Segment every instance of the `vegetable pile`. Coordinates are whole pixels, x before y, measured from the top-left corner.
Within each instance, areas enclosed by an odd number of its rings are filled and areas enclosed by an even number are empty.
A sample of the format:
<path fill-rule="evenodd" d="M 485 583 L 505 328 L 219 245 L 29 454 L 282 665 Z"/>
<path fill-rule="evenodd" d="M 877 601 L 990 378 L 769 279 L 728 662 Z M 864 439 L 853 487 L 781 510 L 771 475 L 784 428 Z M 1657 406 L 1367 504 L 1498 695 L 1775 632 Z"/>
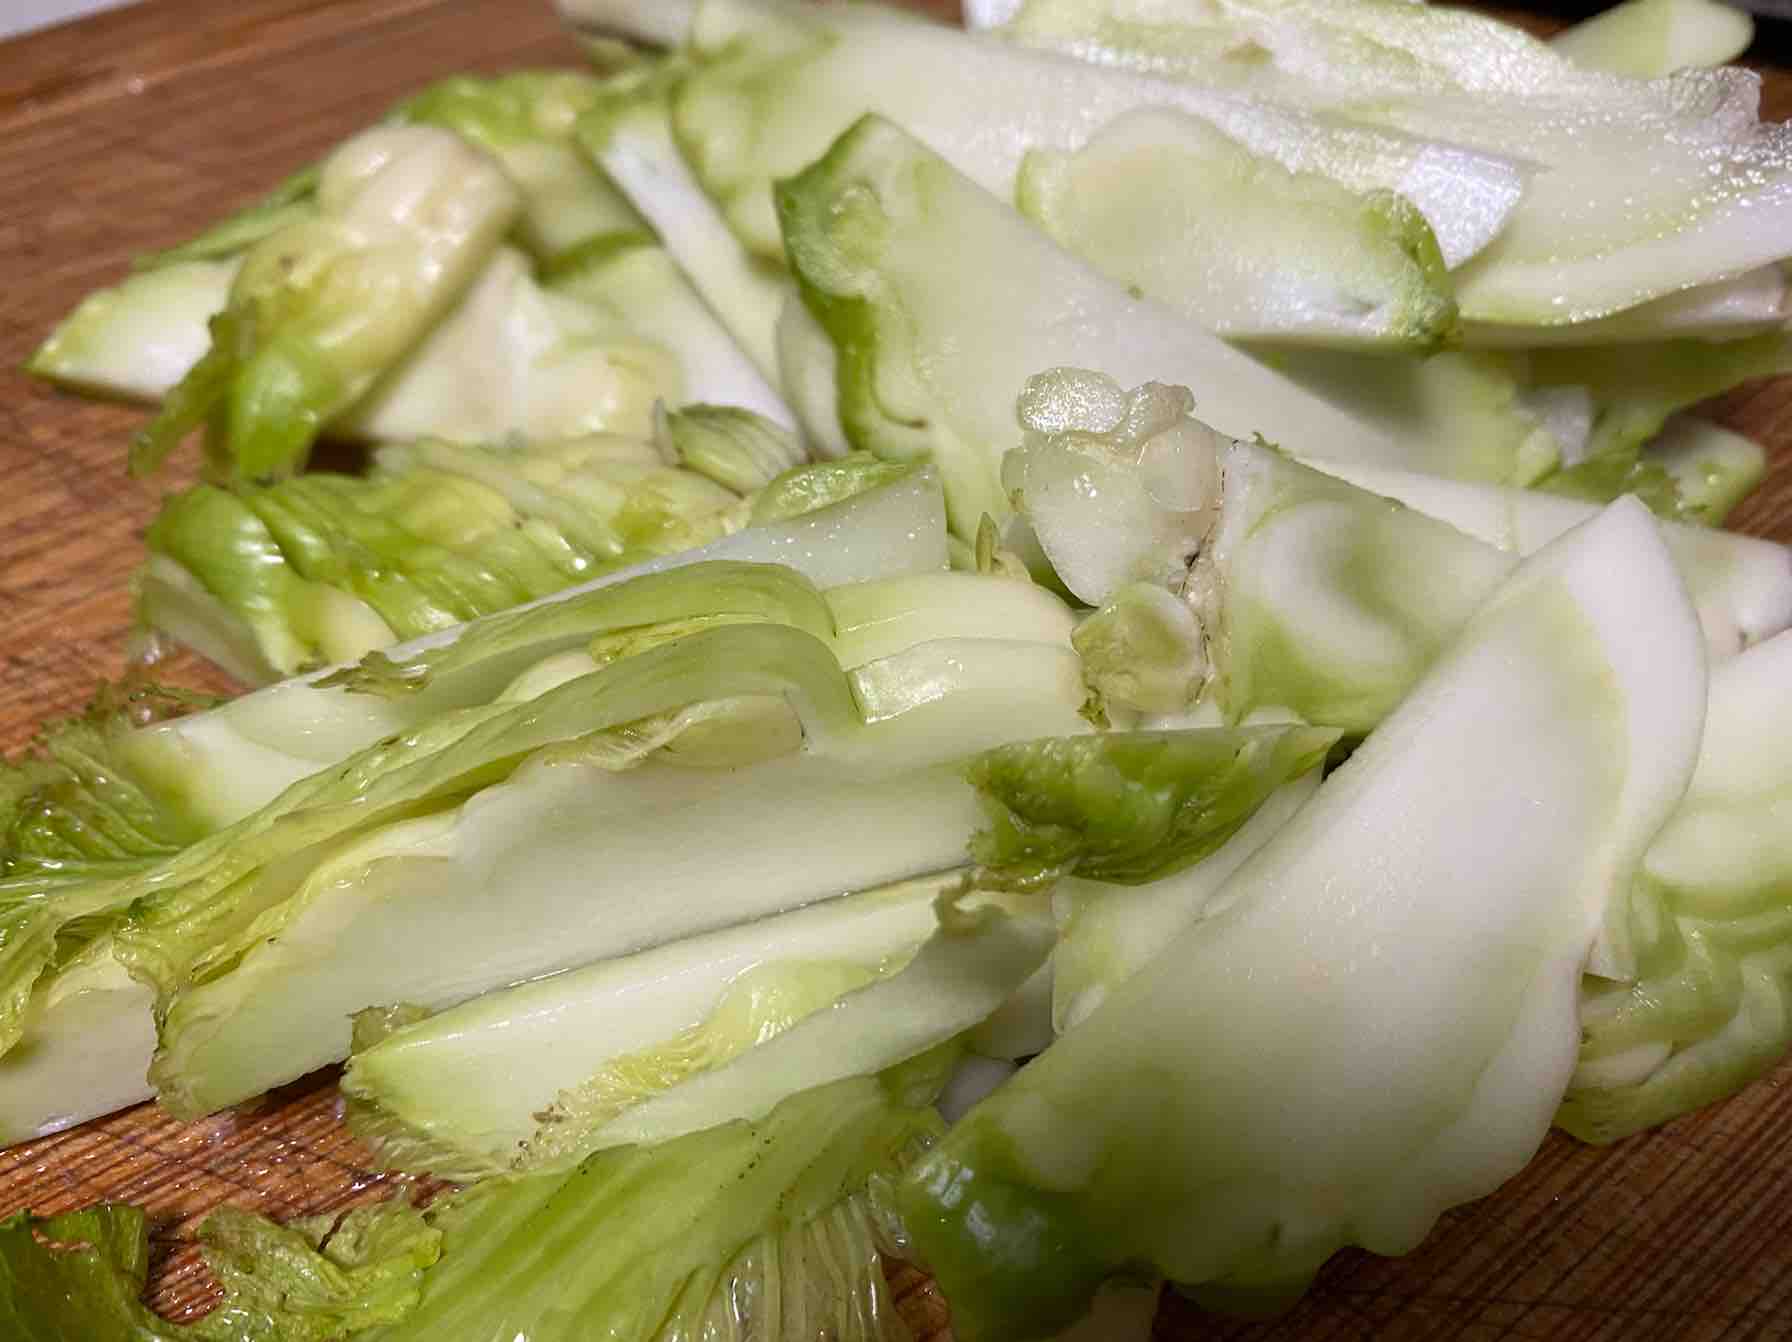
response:
<path fill-rule="evenodd" d="M 464 1185 L 422 1210 L 401 1199 L 325 1224 L 217 1212 L 201 1234 L 226 1303 L 184 1329 L 145 1310 L 145 1219 L 127 1206 L 0 1222 L 0 1320 L 21 1339 L 901 1339 L 880 1263 L 900 1253 L 938 1275 L 961 1340 L 1052 1338 L 1130 1285 L 1171 1283 L 1218 1309 L 1288 1304 L 1339 1247 L 1407 1253 L 1448 1208 L 1488 1194 L 1527 1164 L 1552 1124 L 1605 1143 L 1728 1096 L 1792 1047 L 1792 549 L 1717 528 L 1766 471 L 1760 448 L 1685 411 L 1744 380 L 1791 370 L 1792 128 L 1760 123 L 1736 15 L 1701 0 L 1634 0 L 1546 45 L 1485 17 L 1398 0 L 1002 0 L 969 6 L 970 33 L 868 5 L 775 0 L 562 0 L 603 69 L 454 78 L 424 90 L 253 205 L 78 304 L 30 365 L 63 386 L 155 404 L 127 457 L 144 474 L 197 435 L 204 478 L 165 498 L 136 588 L 142 650 L 183 643 L 253 688 L 215 703 L 142 681 L 105 694 L 0 772 L 0 1141 L 23 1141 L 147 1099 L 196 1118 L 338 1062 L 348 1121 L 386 1166 Z M 320 438 L 371 445 L 357 474 L 304 469 Z"/>

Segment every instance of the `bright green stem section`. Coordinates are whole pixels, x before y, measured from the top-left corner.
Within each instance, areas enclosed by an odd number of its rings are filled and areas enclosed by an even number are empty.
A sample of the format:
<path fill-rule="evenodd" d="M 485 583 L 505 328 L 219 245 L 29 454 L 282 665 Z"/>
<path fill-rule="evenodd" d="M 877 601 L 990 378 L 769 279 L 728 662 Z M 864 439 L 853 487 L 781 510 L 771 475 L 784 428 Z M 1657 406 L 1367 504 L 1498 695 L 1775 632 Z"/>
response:
<path fill-rule="evenodd" d="M 1111 734 L 1004 746 L 979 757 L 968 774 L 982 797 L 990 825 L 973 840 L 972 855 L 984 867 L 979 879 L 1021 889 L 1046 888 L 1065 874 L 1128 885 L 1160 880 L 1214 853 L 1279 787 L 1322 764 L 1339 732 L 1300 726 Z"/>

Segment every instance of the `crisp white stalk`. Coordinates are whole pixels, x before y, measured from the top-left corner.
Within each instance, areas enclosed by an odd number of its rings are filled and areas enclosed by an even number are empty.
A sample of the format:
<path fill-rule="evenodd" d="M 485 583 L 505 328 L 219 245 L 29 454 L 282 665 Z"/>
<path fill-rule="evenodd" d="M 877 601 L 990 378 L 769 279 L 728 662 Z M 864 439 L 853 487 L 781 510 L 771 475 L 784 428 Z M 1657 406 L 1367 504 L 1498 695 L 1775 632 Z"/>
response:
<path fill-rule="evenodd" d="M 1663 522 L 1660 526 L 1704 629 L 1707 645 L 1715 657 L 1728 656 L 1792 626 L 1792 547 L 1703 526 Z M 1314 460 L 1311 466 L 1377 494 L 1393 498 L 1488 543 L 1521 555 L 1531 554 L 1598 514 L 1599 505 L 1542 492 L 1475 484 L 1363 465 Z"/>

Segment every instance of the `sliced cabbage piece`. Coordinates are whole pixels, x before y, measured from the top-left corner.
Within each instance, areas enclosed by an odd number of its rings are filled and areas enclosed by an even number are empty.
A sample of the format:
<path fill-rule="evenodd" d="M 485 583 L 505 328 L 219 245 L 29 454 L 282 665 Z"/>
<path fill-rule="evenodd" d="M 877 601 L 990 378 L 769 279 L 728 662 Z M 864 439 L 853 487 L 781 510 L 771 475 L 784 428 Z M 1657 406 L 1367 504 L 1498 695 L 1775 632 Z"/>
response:
<path fill-rule="evenodd" d="M 1754 38 L 1754 22 L 1748 12 L 1717 0 L 1627 0 L 1570 26 L 1549 39 L 1553 48 L 1581 67 L 1643 78 L 1663 76 L 1688 67 L 1722 66 L 1741 56 Z"/>
<path fill-rule="evenodd" d="M 686 50 L 694 66 L 675 94 L 674 115 L 679 141 L 698 176 L 746 245 L 770 260 L 782 255 L 771 184 L 804 169 L 861 116 L 872 112 L 902 126 L 976 183 L 1004 199 L 1012 199 L 1021 158 L 1029 150 L 1074 150 L 1120 114 L 1145 106 L 1175 107 L 1291 173 L 1317 173 L 1356 193 L 1383 188 L 1405 196 L 1427 220 L 1448 263 L 1455 266 L 1488 244 L 1523 191 L 1524 170 L 1509 157 L 1472 153 L 1428 137 L 1347 124 L 1209 89 L 1087 65 L 1052 53 L 1033 52 L 867 3 L 813 6 L 769 0 L 700 0 Z"/>
<path fill-rule="evenodd" d="M 1324 345 L 1432 348 L 1455 333 L 1456 309 L 1437 243 L 1423 216 L 1403 197 L 1389 190 L 1355 192 L 1315 172 L 1294 172 L 1249 151 L 1204 120 L 1167 108 L 1145 107 L 1117 118 L 1076 151 L 1034 150 L 1022 162 L 1016 188 L 1017 206 L 1065 248 L 1087 259 L 1111 279 L 1165 303 L 1226 338 Z"/>
<path fill-rule="evenodd" d="M 490 78 L 456 75 L 440 81 L 404 99 L 392 113 L 390 120 L 448 128 L 497 158 L 522 195 L 523 208 L 515 230 L 519 242 L 549 271 L 577 262 L 582 248 L 603 247 L 616 236 L 639 232 L 644 225 L 626 199 L 598 172 L 578 147 L 574 133 L 577 119 L 602 97 L 602 81 L 591 74 L 567 70 L 521 70 Z"/>
<path fill-rule="evenodd" d="M 802 468 L 776 477 L 770 495 L 783 506 L 752 514 L 746 501 L 700 473 L 671 468 L 652 442 L 603 437 L 502 451 L 429 442 L 382 450 L 367 479 L 313 474 L 273 485 L 226 490 L 203 484 L 168 499 L 148 534 L 150 558 L 137 583 L 139 622 L 198 651 L 248 685 L 315 666 L 356 660 L 367 652 L 549 595 L 634 576 L 640 571 L 722 558 L 788 562 L 830 584 L 945 567 L 943 515 L 937 483 L 896 469 L 811 488 Z M 825 538 L 851 535 L 853 546 L 830 550 Z"/>
<path fill-rule="evenodd" d="M 1393 709 L 1517 564 L 1517 557 L 1411 509 L 1255 446 L 1237 443 L 1226 455 L 1220 518 L 1189 585 L 1207 631 L 1216 698 L 1234 722 L 1262 709 L 1284 709 L 1305 720 L 1360 732 L 1370 730 Z"/>
<path fill-rule="evenodd" d="M 525 700 L 451 713 L 286 792 L 274 805 L 180 854 L 156 880 L 158 895 L 135 910 L 118 943 L 132 970 L 159 983 L 167 1003 L 153 1076 L 165 1105 L 180 1113 L 210 1112 L 347 1054 L 349 1015 L 385 1002 L 444 1007 L 479 992 L 871 886 L 958 865 L 976 815 L 974 797 L 953 762 L 1000 741 L 1083 731 L 1081 679 L 1069 648 L 977 640 L 935 641 L 846 676 L 825 644 L 797 627 L 726 623 L 647 648 Z M 757 728 L 759 764 L 704 770 L 649 759 L 616 773 L 608 749 L 582 759 L 580 740 L 687 704 L 741 698 L 785 698 L 803 726 L 796 755 L 781 712 Z M 419 951 L 396 966 L 387 948 L 397 943 Z M 659 895 L 640 898 L 644 879 Z"/>
<path fill-rule="evenodd" d="M 1292 818 L 1319 787 L 1321 772 L 1316 767 L 1278 788 L 1218 849 L 1187 869 L 1142 885 L 1124 886 L 1069 876 L 1054 889 L 1052 899 L 1061 927 L 1060 942 L 1054 953 L 1052 1020 L 1057 1034 L 1066 1033 L 1087 1018 L 1120 985 L 1142 970 L 1194 921 L 1218 911 L 1212 900 L 1232 874 Z"/>
<path fill-rule="evenodd" d="M 201 862 L 185 850 L 293 790 L 289 802 L 328 782 L 328 768 L 368 751 L 362 766 L 377 773 L 385 750 L 429 751 L 456 740 L 468 714 L 502 713 L 599 669 L 629 654 L 717 624 L 770 619 L 825 638 L 844 662 L 868 663 L 852 680 L 859 712 L 874 722 L 904 714 L 937 715 L 942 697 L 966 693 L 962 649 L 973 645 L 986 683 L 1021 688 L 1017 711 L 1026 713 L 1030 686 L 1063 704 L 1048 730 L 1079 729 L 1083 691 L 1068 641 L 1071 617 L 1053 597 L 1024 583 L 949 573 L 876 582 L 840 592 L 833 606 L 787 570 L 755 565 L 713 565 L 664 573 L 485 623 L 336 677 L 363 692 L 294 680 L 186 719 L 85 744 L 71 765 L 98 776 L 97 796 L 87 802 L 73 773 L 57 772 L 53 794 L 35 787 L 38 765 L 8 779 L 19 820 L 9 829 L 12 875 L 0 888 L 4 943 L 0 1027 L 34 1042 L 24 1070 L 0 1073 L 30 1081 L 0 1096 L 12 1132 L 79 1120 L 149 1095 L 143 1079 L 149 1052 L 97 1074 L 79 1031 L 91 1023 L 123 1050 L 137 1048 L 146 1002 L 136 991 L 115 993 L 101 965 L 74 959 L 81 944 L 103 959 L 100 943 L 147 881 L 158 860 Z M 734 768 L 800 744 L 794 718 L 763 698 L 735 702 L 725 697 L 584 737 L 587 762 L 595 769 L 626 769 L 657 753 L 678 767 Z M 210 906 L 211 915 L 234 927 L 284 892 L 278 879 Z M 976 729 L 1003 732 L 1011 704 L 993 690 Z M 140 848 L 158 815 L 179 828 L 164 841 Z M 124 851 L 104 835 L 114 832 L 140 845 Z M 892 768 L 902 763 L 894 744 L 881 748 Z M 39 871 L 27 859 L 38 852 L 51 869 Z"/>
<path fill-rule="evenodd" d="M 460 302 L 428 331 L 413 355 L 333 425 L 333 431 L 360 440 L 396 441 L 435 436 L 472 443 L 500 441 L 510 436 L 539 441 L 604 431 L 640 435 L 650 432 L 655 402 L 683 403 L 682 368 L 675 353 L 617 326 L 603 314 L 538 284 L 522 254 L 502 248 L 479 273 Z"/>
<path fill-rule="evenodd" d="M 244 255 L 225 310 L 213 320 L 210 347 L 171 393 L 160 414 L 132 443 L 133 470 L 151 471 L 192 428 L 208 425 L 208 452 L 232 473 L 248 480 L 287 474 L 301 466 L 323 426 L 356 402 L 425 336 L 478 274 L 514 219 L 521 200 L 498 163 L 451 132 L 424 126 L 393 126 L 363 132 L 334 151 L 319 172 L 315 211 L 257 241 Z"/>
<path fill-rule="evenodd" d="M 1001 522 L 1011 511 L 998 477 L 999 457 L 1018 440 L 1014 398 L 1032 374 L 1061 365 L 1089 369 L 1135 384 L 1155 379 L 1191 387 L 1200 418 L 1222 432 L 1371 458 L 1398 455 L 1395 445 L 1166 308 L 1134 298 L 1066 253 L 903 131 L 869 117 L 840 140 L 824 159 L 778 189 L 790 257 L 806 302 L 836 347 L 840 419 L 852 443 L 892 459 L 931 458 L 945 479 L 952 530 L 968 541 L 986 513 Z"/>
<path fill-rule="evenodd" d="M 1346 1242 L 1394 1255 L 1412 1250 L 1446 1207 L 1489 1193 L 1533 1156 L 1572 1074 L 1579 1035 L 1575 995 L 1581 965 L 1652 838 L 1684 792 L 1697 756 L 1706 685 L 1698 628 L 1647 510 L 1627 499 L 1531 561 L 1503 586 L 1400 708 L 1217 893 L 1222 910 L 1189 926 L 1070 1033 L 969 1114 L 899 1185 L 898 1202 L 908 1230 L 953 1303 L 955 1333 L 969 1341 L 1043 1336 L 1081 1313 L 1105 1276 L 1154 1268 L 1220 1302 L 1285 1300 Z M 1390 848 L 1390 825 L 1408 838 Z"/>
<path fill-rule="evenodd" d="M 1536 38 L 1487 15 L 1389 0 L 1333 5 L 1310 0 L 1255 0 L 1197 8 L 1151 0 L 1032 0 L 1002 32 L 1015 41 L 1269 101 L 1538 165 L 1494 241 L 1473 255 L 1453 249 L 1445 227 L 1417 194 L 1405 193 L 1429 216 L 1456 278 L 1456 294 L 1464 320 L 1557 328 L 1598 318 L 1782 260 L 1787 252 L 1774 224 L 1792 187 L 1792 128 L 1759 123 L 1757 78 L 1741 70 L 1687 71 L 1649 82 L 1580 68 Z"/>
<path fill-rule="evenodd" d="M 669 63 L 619 75 L 610 82 L 605 101 L 582 118 L 578 133 L 586 150 L 647 219 L 673 259 L 763 377 L 775 383 L 780 374 L 775 335 L 778 317 L 790 291 L 790 281 L 775 264 L 749 253 L 731 233 L 724 218 L 712 204 L 674 139 L 669 99 L 682 67 Z"/>
<path fill-rule="evenodd" d="M 1728 341 L 1676 339 L 1625 345 L 1536 349 L 1528 358 L 1532 385 L 1541 388 L 1581 388 L 1591 395 L 1596 413 L 1592 431 L 1582 455 L 1585 459 L 1612 457 L 1628 463 L 1642 444 L 1660 433 L 1670 416 L 1753 379 L 1775 376 L 1792 369 L 1792 343 L 1780 330 Z"/>
<path fill-rule="evenodd" d="M 1792 1043 L 1792 829 L 1792 776 L 1786 746 L 1792 738 L 1792 635 L 1783 634 L 1714 669 L 1699 765 L 1684 802 L 1651 847 L 1629 899 L 1635 970 L 1619 980 L 1588 976 L 1582 984 L 1580 1062 L 1556 1122 L 1585 1141 L 1610 1142 L 1726 1097 L 1778 1065 Z"/>
<path fill-rule="evenodd" d="M 26 363 L 27 371 L 78 391 L 144 401 L 158 401 L 205 353 L 211 341 L 206 324 L 226 306 L 239 261 L 195 259 L 173 262 L 135 273 L 115 286 L 90 293 L 54 330 Z"/>
<path fill-rule="evenodd" d="M 615 1110 L 739 1054 L 912 955 L 935 927 L 934 902 L 963 876 L 954 873 L 843 897 L 602 962 L 483 996 L 393 1032 L 352 1057 L 343 1085 L 356 1106 L 350 1120 L 386 1162 L 482 1174 L 519 1163 L 561 1097 L 581 1103 L 568 1117 L 589 1121 L 602 1106 Z"/>
<path fill-rule="evenodd" d="M 1753 491 L 1767 474 L 1767 458 L 1763 447 L 1746 437 L 1692 415 L 1679 415 L 1669 420 L 1662 433 L 1644 446 L 1642 461 L 1661 468 L 1671 477 L 1684 514 L 1711 527 L 1721 526 L 1729 513 Z"/>
<path fill-rule="evenodd" d="M 678 356 L 682 404 L 735 407 L 751 411 L 789 429 L 798 423 L 783 398 L 710 309 L 664 246 L 644 242 L 621 247 L 558 272 L 546 287 L 608 316 L 617 330 L 633 333 Z"/>
<path fill-rule="evenodd" d="M 1792 627 L 1792 547 L 1703 526 L 1663 523 L 1661 529 L 1699 616 L 1711 656 L 1721 659 Z M 1313 466 L 1371 492 L 1397 500 L 1485 542 L 1520 555 L 1529 555 L 1598 514 L 1598 504 L 1532 490 L 1507 489 L 1332 462 L 1313 462 Z"/>
<path fill-rule="evenodd" d="M 1524 357 L 1492 350 L 1445 350 L 1423 358 L 1392 358 L 1361 352 L 1257 346 L 1251 352 L 1308 392 L 1380 431 L 1400 452 L 1383 452 L 1375 464 L 1456 479 L 1525 486 L 1547 476 L 1570 454 L 1585 451 L 1585 428 L 1552 418 L 1548 401 L 1529 385 L 1529 371 Z M 1277 443 L 1300 456 L 1343 460 L 1344 455 L 1287 441 Z"/>

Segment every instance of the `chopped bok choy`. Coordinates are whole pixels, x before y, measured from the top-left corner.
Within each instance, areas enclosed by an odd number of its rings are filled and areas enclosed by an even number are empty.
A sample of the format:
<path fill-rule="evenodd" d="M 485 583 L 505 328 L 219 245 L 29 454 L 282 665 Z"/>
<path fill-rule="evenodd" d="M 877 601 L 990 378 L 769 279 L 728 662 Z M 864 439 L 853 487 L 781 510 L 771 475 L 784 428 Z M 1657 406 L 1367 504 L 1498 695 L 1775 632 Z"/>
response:
<path fill-rule="evenodd" d="M 831 338 L 838 360 L 838 413 L 851 443 L 893 460 L 931 459 L 942 472 L 953 531 L 969 541 L 985 514 L 1003 522 L 1012 510 L 999 479 L 1000 458 L 1017 440 L 1014 394 L 1034 372 L 1059 366 L 1090 368 L 1133 382 L 1156 379 L 1193 388 L 1200 418 L 1226 434 L 1317 444 L 1343 456 L 1399 461 L 1400 447 L 1168 309 L 1130 295 L 1058 247 L 915 140 L 886 121 L 868 117 L 844 136 L 822 160 L 777 190 L 790 257 L 809 309 Z"/>
<path fill-rule="evenodd" d="M 1346 1242 L 1393 1254 L 1413 1248 L 1445 1207 L 1491 1192 L 1532 1156 L 1571 1077 L 1578 1040 L 1576 982 L 1595 938 L 1692 774 L 1703 716 L 1705 672 L 1697 625 L 1647 511 L 1627 500 L 1528 561 L 1490 600 L 1419 686 L 1319 792 L 1218 888 L 1219 912 L 1189 925 L 1070 1032 L 971 1113 L 900 1184 L 899 1202 L 908 1230 L 953 1302 L 955 1332 L 966 1339 L 1040 1337 L 1082 1313 L 1103 1277 L 1150 1268 L 1230 1302 L 1284 1300 Z"/>
<path fill-rule="evenodd" d="M 209 459 L 245 480 L 282 475 L 301 467 L 325 424 L 356 403 L 426 335 L 474 280 L 516 217 L 521 197 L 497 163 L 451 132 L 424 126 L 390 126 L 364 132 L 334 151 L 319 170 L 315 213 L 286 224 L 248 248 L 233 279 L 228 304 L 212 321 L 210 348 L 172 390 L 157 417 L 133 442 L 131 460 L 137 473 L 153 470 L 191 428 L 207 427 Z"/>
<path fill-rule="evenodd" d="M 711 563 L 648 576 L 502 616 L 369 662 L 329 684 L 286 682 L 203 713 L 133 731 L 123 718 L 106 721 L 104 735 L 79 736 L 66 764 L 37 763 L 7 775 L 18 817 L 8 843 L 29 857 L 28 830 L 45 834 L 42 863 L 16 859 L 6 878 L 18 899 L 6 914 L 0 1091 L 8 1138 L 70 1123 L 145 1096 L 146 1051 L 133 1066 L 117 1059 L 144 1038 L 137 1018 L 150 1004 L 142 988 L 110 967 L 123 912 L 143 889 L 163 886 L 188 864 L 233 866 L 232 844 L 273 824 L 272 841 L 306 843 L 300 824 L 277 818 L 332 786 L 349 794 L 400 761 L 453 741 L 471 717 L 528 716 L 527 701 L 635 650 L 718 625 L 773 620 L 827 641 L 843 664 L 870 667 L 851 678 L 869 712 L 931 704 L 978 670 L 953 662 L 951 650 L 980 635 L 987 665 L 1021 663 L 1015 684 L 1038 689 L 1012 711 L 1058 696 L 1043 730 L 1076 730 L 1083 693 L 1069 646 L 1070 618 L 1055 598 L 1027 584 L 943 572 L 881 582 L 823 597 L 794 574 L 776 567 Z M 660 751 L 683 762 L 728 767 L 797 745 L 790 715 L 724 704 L 685 710 L 583 739 L 591 769 L 625 768 Z M 255 914 L 251 895 L 227 886 L 208 911 L 231 926 Z M 95 1051 L 80 1045 L 80 1025 L 105 1019 L 110 1065 L 97 1075 Z M 120 853 L 108 834 L 140 835 L 157 824 L 168 832 L 153 845 Z M 979 730 L 1000 732 L 1008 717 L 996 711 Z M 77 855 L 93 860 L 91 871 L 69 869 Z M 80 769 L 104 785 L 82 788 Z M 943 865 L 963 861 L 954 847 Z M 919 644 L 936 652 L 905 655 Z"/>
<path fill-rule="evenodd" d="M 347 1053 L 349 1014 L 391 1000 L 439 1008 L 488 989 L 810 902 L 824 895 L 957 866 L 976 818 L 975 797 L 952 763 L 990 744 L 1083 731 L 1081 676 L 1069 645 L 958 638 L 924 642 L 844 673 L 827 644 L 795 624 L 685 622 L 638 642 L 643 650 L 564 680 L 534 697 L 441 714 L 285 791 L 273 804 L 175 856 L 147 879 L 155 890 L 117 931 L 119 955 L 163 992 L 162 1043 L 152 1075 L 167 1106 L 191 1114 L 234 1102 Z M 745 698 L 753 703 L 711 711 L 730 720 L 708 769 L 702 745 L 663 763 L 652 752 L 705 720 L 683 706 Z M 437 947 L 397 974 L 383 947 L 392 939 Z M 666 898 L 641 901 L 635 888 L 647 872 Z M 838 831 L 866 836 L 848 852 L 831 841 Z M 126 881 L 111 907 L 151 887 Z M 450 694 L 455 679 L 444 666 L 430 684 Z M 659 725 L 615 731 L 660 713 Z M 479 947 L 476 963 L 451 949 Z"/>
<path fill-rule="evenodd" d="M 1080 871 L 1121 880 L 1194 861 L 1224 844 L 1287 779 L 1315 768 L 1336 736 L 1300 727 L 1071 738 L 1004 745 L 975 759 L 968 769 L 991 823 L 969 846 L 978 868 L 822 903 L 489 995 L 392 1033 L 353 1059 L 345 1088 L 367 1108 L 358 1123 L 390 1160 L 439 1170 L 527 1169 L 619 1143 L 652 1141 L 759 1112 L 793 1091 L 856 1073 L 877 1072 L 970 1029 L 992 1014 L 1040 966 L 1055 939 L 1044 908 L 990 905 L 985 884 L 1032 889 L 1061 872 Z M 501 1088 L 480 1081 L 496 1067 L 508 1077 Z"/>
<path fill-rule="evenodd" d="M 1787 838 L 1792 806 L 1792 775 L 1783 746 L 1789 724 L 1787 685 L 1792 674 L 1792 635 L 1783 634 L 1714 669 L 1701 755 L 1689 791 L 1668 825 L 1651 846 L 1626 908 L 1635 969 L 1617 979 L 1589 975 L 1582 984 L 1580 1060 L 1557 1122 L 1583 1140 L 1609 1142 L 1726 1097 L 1778 1064 L 1792 1042 L 1792 847 Z"/>
<path fill-rule="evenodd" d="M 1144 107 L 1115 119 L 1074 152 L 1035 149 L 1022 162 L 1016 189 L 1017 206 L 1062 246 L 1088 260 L 1112 280 L 1161 301 L 1225 338 L 1308 344 L 1431 349 L 1456 335 L 1456 307 L 1435 238 L 1423 216 L 1406 198 L 1389 189 L 1355 192 L 1316 172 L 1294 172 L 1251 152 L 1208 122 L 1165 107 Z"/>
<path fill-rule="evenodd" d="M 965 33 L 869 3 L 812 5 L 785 0 L 699 0 L 684 56 L 693 66 L 673 94 L 674 128 L 692 167 L 744 243 L 769 260 L 783 255 L 771 186 L 816 161 L 838 137 L 868 112 L 897 123 L 977 184 L 1010 201 L 1023 156 L 1030 150 L 1073 150 L 1121 114 L 1152 105 L 1179 109 L 1291 173 L 1317 173 L 1356 193 L 1385 189 L 1405 196 L 1429 225 L 1448 264 L 1457 265 L 1489 243 L 1523 191 L 1524 171 L 1512 158 L 1471 152 L 1415 134 L 1352 125 L 1203 88 L 1092 66 Z"/>
<path fill-rule="evenodd" d="M 658 441 L 611 435 L 509 448 L 486 448 L 425 441 L 380 449 L 367 477 L 312 473 L 266 485 L 198 486 L 167 499 L 147 535 L 150 558 L 137 586 L 139 623 L 198 649 L 240 679 L 255 684 L 324 663 L 352 661 L 371 650 L 506 609 L 652 559 L 695 550 L 752 525 L 755 495 L 776 484 L 783 523 L 854 498 L 850 491 L 803 490 L 802 449 L 790 435 L 747 412 L 712 412 L 699 407 L 669 415 Z"/>

